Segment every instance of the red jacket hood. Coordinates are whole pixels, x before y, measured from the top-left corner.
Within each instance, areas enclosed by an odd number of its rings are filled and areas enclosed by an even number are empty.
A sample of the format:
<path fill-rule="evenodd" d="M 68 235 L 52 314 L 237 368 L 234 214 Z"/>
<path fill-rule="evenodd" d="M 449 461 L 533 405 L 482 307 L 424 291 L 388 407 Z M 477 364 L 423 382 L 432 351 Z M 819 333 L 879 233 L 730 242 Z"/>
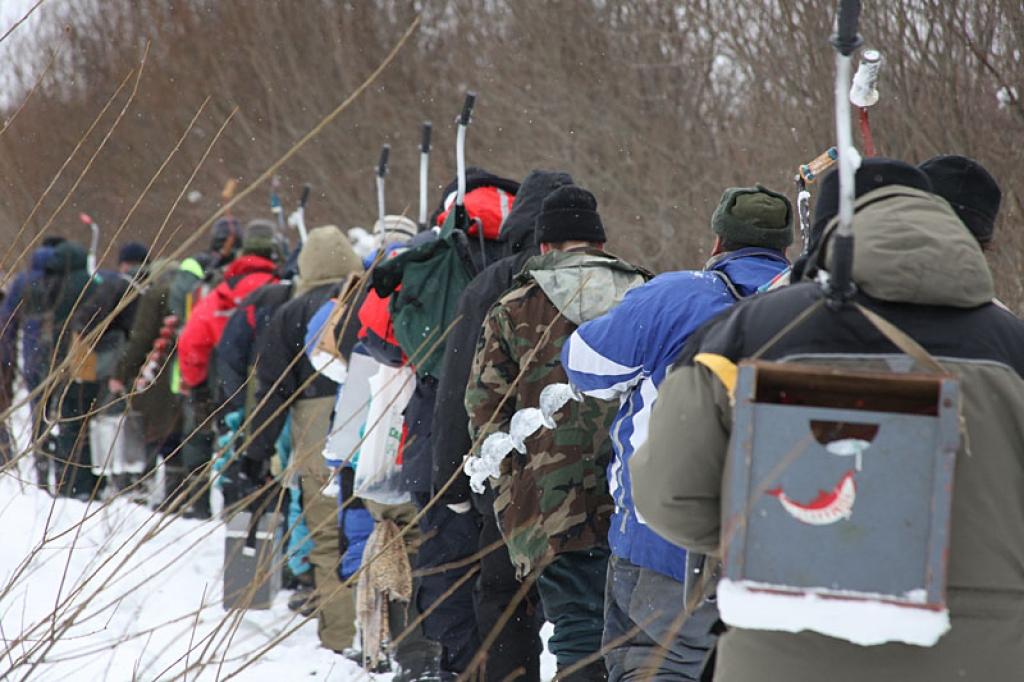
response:
<path fill-rule="evenodd" d="M 230 279 L 236 277 L 257 272 L 275 273 L 277 267 L 275 263 L 269 259 L 258 255 L 249 254 L 241 256 L 228 265 L 224 273 L 225 279 Z"/>

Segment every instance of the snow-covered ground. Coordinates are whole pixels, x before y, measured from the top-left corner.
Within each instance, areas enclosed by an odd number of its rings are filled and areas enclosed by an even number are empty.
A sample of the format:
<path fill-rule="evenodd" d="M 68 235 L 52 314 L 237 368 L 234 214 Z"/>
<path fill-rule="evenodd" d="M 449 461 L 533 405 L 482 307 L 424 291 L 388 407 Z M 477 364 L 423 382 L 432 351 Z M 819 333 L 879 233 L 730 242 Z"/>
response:
<path fill-rule="evenodd" d="M 280 592 L 271 610 L 226 612 L 221 605 L 225 529 L 222 523 L 169 518 L 122 499 L 89 504 L 67 499 L 54 499 L 28 482 L 29 461 L 24 457 L 18 471 L 0 474 L 0 680 L 88 681 L 231 680 L 262 682 L 306 679 L 332 681 L 390 679 L 391 675 L 367 675 L 355 664 L 319 646 L 315 621 L 305 622 L 286 608 L 289 592 Z M 554 673 L 554 657 L 544 654 L 543 677 L 550 680 Z M 27 446 L 24 429 L 17 429 L 16 440 Z M 24 413 L 15 423 L 28 424 Z"/>
<path fill-rule="evenodd" d="M 224 549 L 223 524 L 175 519 L 172 523 L 142 507 L 123 500 L 91 505 L 66 499 L 55 500 L 31 486 L 21 485 L 13 475 L 0 477 L 0 525 L 3 529 L 0 553 L 0 621 L 6 653 L 0 663 L 0 679 L 57 680 L 291 680 L 295 679 L 344 680 L 369 679 L 356 665 L 318 646 L 315 622 L 305 622 L 286 608 L 287 592 L 280 592 L 272 610 L 242 612 L 239 623 L 221 607 L 221 571 Z M 265 651 L 282 633 L 295 629 L 291 634 Z"/>

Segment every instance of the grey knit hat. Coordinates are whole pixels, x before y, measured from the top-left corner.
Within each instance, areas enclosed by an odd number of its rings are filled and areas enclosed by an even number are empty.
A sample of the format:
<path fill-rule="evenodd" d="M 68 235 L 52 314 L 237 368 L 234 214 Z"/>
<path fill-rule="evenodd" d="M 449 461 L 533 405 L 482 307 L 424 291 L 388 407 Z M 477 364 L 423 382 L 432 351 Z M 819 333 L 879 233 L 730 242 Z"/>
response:
<path fill-rule="evenodd" d="M 791 203 L 786 196 L 759 185 L 752 187 L 726 189 L 713 215 L 711 223 L 713 232 L 724 241 L 737 245 L 783 250 L 793 242 Z"/>
<path fill-rule="evenodd" d="M 242 240 L 242 248 L 243 254 L 253 254 L 276 260 L 280 259 L 279 247 L 275 238 L 277 230 L 275 224 L 265 220 L 257 219 L 249 222 L 246 227 Z"/>

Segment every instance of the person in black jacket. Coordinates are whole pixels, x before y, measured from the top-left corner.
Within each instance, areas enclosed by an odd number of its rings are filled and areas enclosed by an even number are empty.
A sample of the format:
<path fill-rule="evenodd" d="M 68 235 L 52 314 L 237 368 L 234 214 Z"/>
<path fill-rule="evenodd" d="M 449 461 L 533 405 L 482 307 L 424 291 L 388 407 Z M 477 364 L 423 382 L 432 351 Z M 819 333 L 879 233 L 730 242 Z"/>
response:
<path fill-rule="evenodd" d="M 250 381 L 255 363 L 255 351 L 265 339 L 273 314 L 293 297 L 294 282 L 286 280 L 264 287 L 248 295 L 232 314 L 217 346 L 214 355 L 216 384 L 214 388 L 215 399 L 224 406 L 227 413 L 246 410 L 253 387 Z"/>
<path fill-rule="evenodd" d="M 433 414 L 434 427 L 431 439 L 433 489 L 439 492 L 454 478 L 440 501 L 459 516 L 461 526 L 479 526 L 476 536 L 444 560 L 457 561 L 492 545 L 501 538 L 493 512 L 493 495 L 490 490 L 473 505 L 467 477 L 462 474 L 463 459 L 471 447 L 464 398 L 473 358 L 485 316 L 490 308 L 508 289 L 526 261 L 540 252 L 534 240 L 535 221 L 544 198 L 557 187 L 574 184 L 568 173 L 533 170 L 522 182 L 513 207 L 502 226 L 501 237 L 505 256 L 490 265 L 472 280 L 459 299 L 455 323 L 446 342 L 442 377 L 438 385 Z M 532 591 L 518 605 L 489 652 L 486 665 L 486 679 L 505 679 L 517 668 L 525 669 L 524 681 L 539 680 L 539 657 L 542 647 L 538 633 L 543 620 L 536 594 Z M 480 574 L 472 594 L 477 627 L 482 639 L 487 637 L 520 587 L 506 547 L 502 546 L 482 557 Z M 472 567 L 467 565 L 443 574 L 452 583 Z"/>
<path fill-rule="evenodd" d="M 339 652 L 351 646 L 354 636 L 354 608 L 350 592 L 342 587 L 337 575 L 339 556 L 337 520 L 338 500 L 322 493 L 331 475 L 322 458 L 338 385 L 314 369 L 305 354 L 305 337 L 310 319 L 337 291 L 342 280 L 350 274 L 363 271 L 361 261 L 352 250 L 350 242 L 337 227 L 327 226 L 312 230 L 299 258 L 299 279 L 295 285 L 293 299 L 275 311 L 257 352 L 255 409 L 252 421 L 254 435 L 241 461 L 242 493 L 269 480 L 271 459 L 276 452 L 275 445 L 290 410 L 293 450 L 289 466 L 300 475 L 305 517 L 313 544 L 309 559 L 313 565 L 319 605 L 318 633 L 323 647 Z M 347 357 L 355 343 L 354 334 L 342 338 L 339 349 Z"/>
<path fill-rule="evenodd" d="M 995 288 L 983 252 L 949 204 L 934 194 L 926 177 L 906 163 L 878 158 L 864 162 L 855 174 L 853 302 L 889 323 L 922 347 L 959 383 L 960 444 L 955 463 L 945 591 L 952 628 L 932 647 L 896 643 L 868 647 L 809 631 L 789 632 L 733 627 L 719 640 L 714 680 L 722 682 L 757 679 L 853 681 L 886 679 L 911 682 L 966 679 L 1005 680 L 1017 678 L 1024 663 L 1024 638 L 1000 635 L 1015 631 L 1024 605 L 1024 499 L 1020 494 L 1024 473 L 1024 323 L 992 302 Z M 854 305 L 826 306 L 818 282 L 802 282 L 736 305 L 689 340 L 662 385 L 650 419 L 648 439 L 628 463 L 637 510 L 654 531 L 689 550 L 720 556 L 731 535 L 723 527 L 722 494 L 734 455 L 727 445 L 732 434 L 737 365 L 747 359 L 890 373 L 925 370 L 919 355 L 908 357 Z M 838 178 L 830 174 L 820 188 L 815 218 L 824 226 L 809 269 L 834 270 L 831 246 L 837 230 Z M 870 504 L 871 489 L 857 481 L 856 505 Z M 878 564 L 891 558 L 864 554 L 863 561 Z M 865 452 L 864 468 L 872 467 L 871 453 Z"/>
<path fill-rule="evenodd" d="M 77 306 L 72 316 L 72 331 L 82 337 L 101 326 L 105 326 L 93 350 L 97 357 L 96 378 L 103 384 L 116 373 L 116 365 L 121 356 L 130 333 L 138 303 L 138 295 L 142 290 L 142 282 L 149 274 L 144 265 L 148 259 L 148 250 L 142 243 L 130 242 L 122 246 L 119 252 L 117 272 L 98 272 L 93 279 L 92 294 Z M 130 290 L 136 293 L 108 322 L 107 318 L 127 299 Z"/>

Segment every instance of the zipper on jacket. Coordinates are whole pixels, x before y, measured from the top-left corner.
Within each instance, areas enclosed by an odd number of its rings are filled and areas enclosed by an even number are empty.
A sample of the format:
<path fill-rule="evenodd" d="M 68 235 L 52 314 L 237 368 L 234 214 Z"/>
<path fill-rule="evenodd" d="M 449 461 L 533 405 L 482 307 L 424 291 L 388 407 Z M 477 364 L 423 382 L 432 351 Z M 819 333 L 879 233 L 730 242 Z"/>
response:
<path fill-rule="evenodd" d="M 622 509 L 622 521 L 620 525 L 619 532 L 624 534 L 631 512 L 623 500 L 626 495 L 622 472 L 628 464 L 621 438 L 621 427 L 626 419 L 632 419 L 635 414 L 635 404 L 631 398 L 635 397 L 631 394 L 628 400 L 629 408 L 622 418 L 617 420 L 611 435 L 616 454 L 619 461 L 620 467 L 616 475 L 616 479 L 620 492 L 620 500 L 615 500 L 617 507 Z M 638 384 L 635 390 L 640 390 Z M 648 380 L 645 378 L 640 382 Z"/>

